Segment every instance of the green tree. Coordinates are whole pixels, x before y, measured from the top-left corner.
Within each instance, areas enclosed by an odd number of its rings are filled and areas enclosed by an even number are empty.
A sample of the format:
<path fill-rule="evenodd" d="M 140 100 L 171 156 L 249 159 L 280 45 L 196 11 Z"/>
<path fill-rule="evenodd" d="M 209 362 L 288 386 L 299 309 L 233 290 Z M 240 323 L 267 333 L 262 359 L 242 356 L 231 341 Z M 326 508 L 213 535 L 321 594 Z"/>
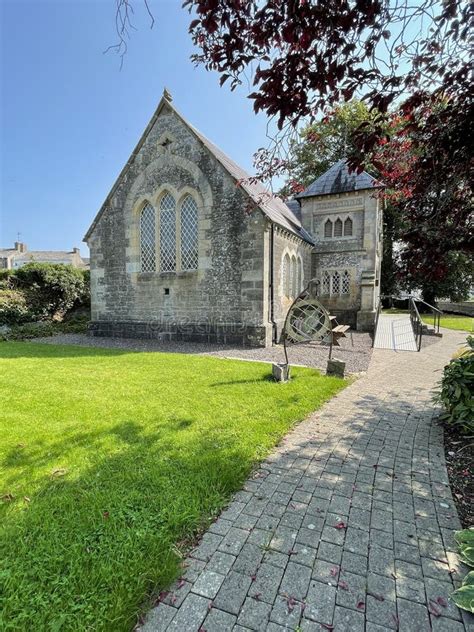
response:
<path fill-rule="evenodd" d="M 364 122 L 371 122 L 375 116 L 375 112 L 370 112 L 366 104 L 357 100 L 353 100 L 346 103 L 336 106 L 331 115 L 304 128 L 300 134 L 300 140 L 294 140 L 290 142 L 289 154 L 287 162 L 287 176 L 285 184 L 279 194 L 287 197 L 304 189 L 336 162 L 353 152 L 352 136 L 356 129 Z"/>

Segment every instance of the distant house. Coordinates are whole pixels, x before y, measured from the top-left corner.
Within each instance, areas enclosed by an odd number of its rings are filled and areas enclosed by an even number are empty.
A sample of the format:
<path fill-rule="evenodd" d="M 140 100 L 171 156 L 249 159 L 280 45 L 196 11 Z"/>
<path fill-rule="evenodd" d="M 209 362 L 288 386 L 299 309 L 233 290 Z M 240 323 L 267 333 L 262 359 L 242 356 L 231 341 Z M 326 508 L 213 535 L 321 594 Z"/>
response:
<path fill-rule="evenodd" d="M 0 269 L 17 269 L 28 263 L 35 262 L 44 263 L 69 264 L 78 268 L 89 268 L 89 259 L 82 258 L 78 247 L 68 251 L 46 251 L 28 250 L 27 245 L 21 242 L 15 242 L 14 248 L 0 248 Z"/>

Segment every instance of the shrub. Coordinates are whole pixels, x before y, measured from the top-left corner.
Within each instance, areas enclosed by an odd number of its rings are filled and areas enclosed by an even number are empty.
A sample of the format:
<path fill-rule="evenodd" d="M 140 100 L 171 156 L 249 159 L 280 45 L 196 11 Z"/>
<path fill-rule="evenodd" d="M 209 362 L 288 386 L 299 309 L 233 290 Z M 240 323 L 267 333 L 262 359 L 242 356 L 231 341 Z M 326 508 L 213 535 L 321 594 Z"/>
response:
<path fill-rule="evenodd" d="M 450 596 L 458 607 L 462 608 L 474 614 L 474 571 L 470 571 L 463 580 L 462 585 Z M 474 567 L 474 527 L 455 532 L 455 539 L 458 545 L 460 557 L 462 562 L 470 567 Z"/>
<path fill-rule="evenodd" d="M 80 319 L 78 318 L 71 322 L 58 322 L 52 321 L 30 322 L 12 326 L 8 331 L 0 332 L 0 340 L 8 341 L 12 341 L 26 340 L 35 338 L 48 337 L 63 333 L 86 333 L 89 319 L 84 317 Z"/>
<path fill-rule="evenodd" d="M 441 418 L 447 425 L 457 426 L 464 432 L 474 433 L 474 336 L 468 336 L 467 340 L 468 350 L 459 357 L 452 359 L 444 369 L 443 377 L 440 383 L 440 390 L 435 396 L 435 402 L 442 404 L 445 410 Z"/>
<path fill-rule="evenodd" d="M 35 314 L 36 318 L 61 317 L 76 304 L 87 301 L 89 294 L 88 274 L 80 269 L 64 264 L 29 263 L 15 271 L 12 281 L 17 288 L 29 290 L 31 299 L 31 311 Z"/>
<path fill-rule="evenodd" d="M 13 272 L 12 270 L 8 269 L 0 269 L 0 289 L 6 289 L 10 287 L 10 282 L 9 280 Z"/>
<path fill-rule="evenodd" d="M 10 325 L 23 323 L 31 320 L 32 316 L 28 304 L 27 296 L 23 291 L 8 289 L 2 289 L 0 286 L 0 325 Z"/>

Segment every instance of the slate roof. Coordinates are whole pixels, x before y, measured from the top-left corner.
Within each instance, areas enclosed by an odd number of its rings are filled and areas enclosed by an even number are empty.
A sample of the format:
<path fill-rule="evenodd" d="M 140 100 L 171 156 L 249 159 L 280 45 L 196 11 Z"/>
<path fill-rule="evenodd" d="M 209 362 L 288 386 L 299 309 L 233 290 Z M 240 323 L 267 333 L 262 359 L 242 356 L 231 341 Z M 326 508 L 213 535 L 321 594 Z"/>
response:
<path fill-rule="evenodd" d="M 363 171 L 359 174 L 355 172 L 350 172 L 346 159 L 341 159 L 331 167 L 322 175 L 318 178 L 305 190 L 296 196 L 298 198 L 327 195 L 371 189 L 379 188 L 383 185 L 366 171 Z"/>
<path fill-rule="evenodd" d="M 127 163 L 123 169 L 88 231 L 83 240 L 88 239 L 104 209 L 108 200 L 115 190 L 131 162 L 140 149 L 148 134 L 152 128 L 163 106 L 168 106 L 174 113 L 196 136 L 226 170 L 232 178 L 239 182 L 242 188 L 269 219 L 304 240 L 312 244 L 315 242 L 302 226 L 301 221 L 285 203 L 262 186 L 259 182 L 255 182 L 248 173 L 232 160 L 220 149 L 184 118 L 176 109 L 171 102 L 169 94 L 165 92 L 156 111 Z"/>

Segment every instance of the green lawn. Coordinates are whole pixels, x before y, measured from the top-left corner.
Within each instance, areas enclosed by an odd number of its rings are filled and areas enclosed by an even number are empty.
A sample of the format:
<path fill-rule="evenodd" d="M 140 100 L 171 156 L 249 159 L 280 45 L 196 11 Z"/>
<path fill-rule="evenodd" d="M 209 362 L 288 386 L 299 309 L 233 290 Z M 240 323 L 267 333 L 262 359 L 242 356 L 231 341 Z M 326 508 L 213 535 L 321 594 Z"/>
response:
<path fill-rule="evenodd" d="M 448 314 L 442 314 L 440 324 L 440 326 L 450 329 L 470 332 L 474 332 L 474 318 L 467 316 Z M 409 314 L 408 310 L 404 310 L 396 308 L 383 309 L 383 313 L 392 314 Z M 424 323 L 433 326 L 433 315 L 421 314 L 421 317 Z"/>
<path fill-rule="evenodd" d="M 24 631 L 130 631 L 140 613 L 150 602 L 150 595 L 170 583 L 180 574 L 179 555 L 242 484 L 250 471 L 292 426 L 345 386 L 344 380 L 324 377 L 314 370 L 295 368 L 291 384 L 277 384 L 270 380 L 269 365 L 187 355 L 140 353 L 3 341 L 0 345 L 0 497 L 0 630 Z"/>

